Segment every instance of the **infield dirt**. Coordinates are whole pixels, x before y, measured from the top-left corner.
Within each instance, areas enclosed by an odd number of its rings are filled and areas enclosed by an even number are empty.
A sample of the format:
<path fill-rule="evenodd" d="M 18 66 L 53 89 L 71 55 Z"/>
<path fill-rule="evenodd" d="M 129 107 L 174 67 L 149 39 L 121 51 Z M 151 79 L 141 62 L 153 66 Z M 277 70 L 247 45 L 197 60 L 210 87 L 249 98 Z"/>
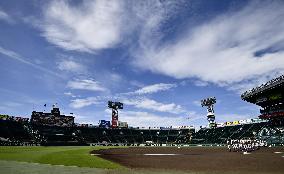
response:
<path fill-rule="evenodd" d="M 92 151 L 91 153 L 100 157 L 120 164 L 129 168 L 152 169 L 157 169 L 193 172 L 212 172 L 229 173 L 233 172 L 242 173 L 284 173 L 284 147 L 264 148 L 244 155 L 242 152 L 228 152 L 226 148 L 222 147 L 183 147 L 179 148 L 175 147 L 132 147 L 130 148 L 105 149 Z M 279 152 L 281 153 L 274 153 Z"/>

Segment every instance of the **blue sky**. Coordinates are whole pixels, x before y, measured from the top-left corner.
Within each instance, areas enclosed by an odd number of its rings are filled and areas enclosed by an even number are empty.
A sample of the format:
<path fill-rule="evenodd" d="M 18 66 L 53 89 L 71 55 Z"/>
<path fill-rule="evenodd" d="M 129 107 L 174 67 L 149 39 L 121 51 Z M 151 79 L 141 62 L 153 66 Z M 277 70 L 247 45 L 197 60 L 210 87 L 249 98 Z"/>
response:
<path fill-rule="evenodd" d="M 258 116 L 259 108 L 240 99 L 240 94 L 245 91 L 284 73 L 284 1 L 230 1 L 226 0 L 214 1 L 199 0 L 173 1 L 111 1 L 39 1 L 29 0 L 21 1 L 11 0 L 0 2 L 0 60 L 1 64 L 0 75 L 1 82 L 0 91 L 0 113 L 19 116 L 29 117 L 33 109 L 40 111 L 47 110 L 56 102 L 64 114 L 75 113 L 77 123 L 96 123 L 102 119 L 110 120 L 110 112 L 107 108 L 107 100 L 114 100 L 124 102 L 124 109 L 120 112 L 119 119 L 127 122 L 133 126 L 153 126 L 206 125 L 206 109 L 200 106 L 200 100 L 207 97 L 214 96 L 218 99 L 215 109 L 217 122 L 231 121 L 248 118 L 254 118 Z"/>

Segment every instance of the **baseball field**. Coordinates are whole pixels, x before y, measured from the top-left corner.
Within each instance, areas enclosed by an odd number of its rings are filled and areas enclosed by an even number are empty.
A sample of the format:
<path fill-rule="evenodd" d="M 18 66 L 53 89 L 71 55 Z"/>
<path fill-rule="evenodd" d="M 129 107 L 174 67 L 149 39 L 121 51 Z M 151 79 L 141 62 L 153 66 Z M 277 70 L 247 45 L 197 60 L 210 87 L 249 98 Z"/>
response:
<path fill-rule="evenodd" d="M 82 173 L 86 174 L 91 173 L 96 173 L 103 174 L 108 173 L 112 174 L 121 173 L 135 173 L 139 174 L 154 173 L 200 173 L 204 174 L 211 173 L 234 173 L 238 174 L 255 173 L 283 173 L 284 169 L 284 147 L 264 148 L 251 153 L 229 152 L 223 147 L 131 147 L 127 148 L 123 147 L 116 148 L 110 147 L 0 147 L 0 173 L 18 174 L 49 173 L 65 173 L 67 174 Z"/>

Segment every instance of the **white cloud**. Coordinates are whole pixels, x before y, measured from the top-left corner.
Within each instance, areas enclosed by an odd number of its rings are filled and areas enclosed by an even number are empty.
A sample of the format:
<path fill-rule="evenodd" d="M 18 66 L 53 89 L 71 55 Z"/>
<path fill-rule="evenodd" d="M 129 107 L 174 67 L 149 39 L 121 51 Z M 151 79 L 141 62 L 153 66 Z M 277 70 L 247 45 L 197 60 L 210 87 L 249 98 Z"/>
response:
<path fill-rule="evenodd" d="M 194 85 L 200 87 L 204 87 L 209 85 L 209 83 L 204 81 L 196 80 L 195 82 L 194 80 Z"/>
<path fill-rule="evenodd" d="M 240 94 L 241 94 L 246 91 L 250 89 L 255 88 L 257 86 L 259 86 L 267 82 L 272 79 L 281 75 L 284 74 L 284 71 L 280 71 L 278 72 L 277 72 L 265 75 L 255 78 L 254 78 L 237 83 L 235 83 L 227 88 L 229 89 L 227 90 L 235 91 Z"/>
<path fill-rule="evenodd" d="M 121 1 L 111 0 L 106 1 L 102 0 L 90 1 L 86 0 L 73 5 L 67 1 L 61 1 L 53 1 L 49 3 L 47 7 L 43 9 L 43 18 L 41 23 L 35 25 L 39 26 L 42 31 L 42 35 L 50 42 L 58 46 L 67 50 L 73 50 L 85 52 L 96 52 L 102 49 L 115 47 L 119 43 L 123 43 L 123 44 L 131 42 L 131 38 L 128 36 L 134 33 L 141 33 L 142 35 L 156 37 L 147 31 L 158 31 L 154 29 L 160 26 L 161 18 L 167 18 L 170 11 L 178 12 L 177 8 L 180 3 L 167 1 L 163 2 L 159 1 L 148 0 L 136 2 L 137 1 L 119 0 Z"/>
<path fill-rule="evenodd" d="M 78 73 L 84 72 L 86 70 L 85 66 L 84 66 L 81 64 L 72 60 L 66 59 L 64 59 L 58 62 L 57 63 L 58 70 L 59 69 L 63 71 L 73 72 Z"/>
<path fill-rule="evenodd" d="M 7 58 L 13 59 L 30 66 L 41 71 L 52 75 L 55 76 L 62 78 L 63 78 L 62 76 L 49 69 L 45 68 L 44 67 L 33 63 L 27 58 L 26 58 L 11 50 L 6 49 L 0 46 L 0 53 L 7 56 Z"/>
<path fill-rule="evenodd" d="M 75 97 L 77 96 L 70 92 L 65 92 L 64 95 L 69 96 L 74 98 Z"/>
<path fill-rule="evenodd" d="M 101 85 L 99 82 L 95 81 L 92 79 L 85 79 L 79 80 L 81 79 L 75 79 L 77 80 L 70 81 L 67 83 L 67 87 L 71 89 L 89 90 L 92 91 L 107 91 L 107 89 L 102 86 Z"/>
<path fill-rule="evenodd" d="M 201 107 L 201 100 L 196 100 L 192 102 L 195 106 L 200 107 Z"/>
<path fill-rule="evenodd" d="M 132 86 L 142 88 L 144 86 L 145 86 L 142 82 L 134 80 L 133 80 L 131 81 L 130 82 L 130 83 Z"/>
<path fill-rule="evenodd" d="M 111 72 L 110 72 L 108 73 L 107 74 L 107 79 L 112 82 L 117 83 L 122 81 L 123 80 L 123 76 L 122 76 L 119 74 Z"/>
<path fill-rule="evenodd" d="M 43 36 L 50 42 L 54 44 L 67 50 L 73 50 L 87 52 L 92 52 L 97 50 L 111 47 L 118 43 L 121 39 L 123 14 L 124 10 L 122 1 L 103 1 L 97 0 L 99 1 L 84 1 L 80 4 L 75 5 L 71 5 L 68 1 L 52 1 L 47 7 L 44 11 L 44 16 L 43 23 L 41 27 L 43 31 Z"/>
<path fill-rule="evenodd" d="M 131 111 L 120 110 L 119 113 L 119 120 L 122 121 L 127 121 L 130 126 L 139 127 L 147 127 L 149 126 L 153 127 L 174 126 L 198 126 L 201 124 L 205 124 L 205 126 L 207 122 L 206 118 L 206 115 L 199 115 L 195 112 L 191 112 L 187 114 L 177 116 L 173 115 L 160 115 L 149 112 L 141 111 Z M 105 112 L 108 118 L 111 114 L 111 110 L 107 109 L 106 108 Z"/>
<path fill-rule="evenodd" d="M 162 112 L 166 112 L 176 114 L 185 113 L 186 111 L 182 108 L 183 107 L 174 103 L 171 103 L 167 104 L 161 103 L 151 99 L 145 98 L 138 98 L 136 99 L 122 99 L 122 102 L 126 105 L 130 105 L 136 107 L 136 108 L 145 109 Z"/>
<path fill-rule="evenodd" d="M 130 126 L 135 126 L 139 127 L 146 126 L 144 127 L 153 126 L 159 127 L 162 126 L 183 126 L 192 124 L 185 118 L 187 117 L 179 116 L 162 116 L 146 112 L 128 111 L 121 111 L 119 114 L 119 120 L 123 121 L 127 121 Z"/>
<path fill-rule="evenodd" d="M 71 104 L 70 102 L 69 106 L 75 109 L 77 109 L 81 108 L 95 104 L 97 104 L 101 103 L 98 98 L 94 97 L 87 97 L 89 98 L 81 99 L 77 99 L 71 100 Z"/>
<path fill-rule="evenodd" d="M 141 35 L 140 40 L 140 49 L 134 55 L 136 58 L 134 64 L 144 69 L 150 70 L 153 72 L 166 75 L 177 78 L 197 78 L 205 82 L 211 82 L 225 86 L 269 74 L 279 72 L 284 70 L 284 20 L 282 16 L 284 15 L 284 4 L 280 1 L 275 1 L 271 2 L 251 3 L 239 11 L 232 12 L 219 16 L 212 20 L 193 28 L 190 26 L 177 38 L 175 42 L 162 44 L 158 37 L 153 38 L 146 35 Z M 261 52 L 261 50 L 267 50 L 271 53 L 264 54 L 259 57 L 255 56 L 255 52 Z M 144 32 L 151 32 L 151 29 Z"/>
<path fill-rule="evenodd" d="M 140 94 L 138 95 L 144 94 L 148 94 L 155 93 L 161 91 L 165 91 L 170 89 L 176 87 L 176 84 L 172 84 L 158 83 L 160 84 L 155 84 L 147 86 L 144 87 L 133 92 L 133 94 Z"/>
<path fill-rule="evenodd" d="M 173 103 L 162 103 L 155 101 L 155 100 L 143 97 L 130 99 L 126 98 L 123 96 L 113 96 L 115 97 L 107 96 L 97 96 L 95 97 L 90 97 L 81 99 L 77 99 L 71 100 L 70 106 L 74 108 L 81 108 L 87 106 L 89 106 L 95 104 L 100 104 L 104 103 L 109 100 L 116 100 L 121 102 L 124 103 L 124 107 L 127 108 L 128 106 L 132 106 L 139 109 L 145 109 L 153 111 L 176 114 L 192 114 L 193 112 L 188 111 L 185 109 L 180 105 Z M 66 93 L 64 94 L 70 96 L 74 94 L 70 93 Z"/>
<path fill-rule="evenodd" d="M 10 16 L 5 12 L 1 10 L 0 11 L 0 20 L 3 20 L 7 22 L 12 23 L 13 21 L 14 20 L 10 17 L 12 16 Z"/>

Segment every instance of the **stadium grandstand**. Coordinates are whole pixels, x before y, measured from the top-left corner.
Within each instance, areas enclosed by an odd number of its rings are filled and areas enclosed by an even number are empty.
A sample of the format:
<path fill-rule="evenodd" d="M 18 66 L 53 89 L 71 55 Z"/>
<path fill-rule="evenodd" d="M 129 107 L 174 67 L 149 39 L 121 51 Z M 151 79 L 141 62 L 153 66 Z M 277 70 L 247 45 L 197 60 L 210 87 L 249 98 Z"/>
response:
<path fill-rule="evenodd" d="M 5 115 L 1 115 L 0 119 L 1 139 L 0 138 L 1 145 L 99 145 L 136 145 L 143 144 L 147 145 L 178 144 L 187 142 L 195 131 L 193 127 L 188 126 L 172 127 L 128 127 L 123 124 L 119 124 L 114 128 L 105 123 L 109 123 L 110 121 L 101 120 L 99 125 L 83 124 L 75 124 L 73 116 L 60 115 L 60 111 L 58 107 L 53 107 L 50 113 L 46 113 L 33 111 L 29 122 L 29 118 L 15 117 Z"/>
<path fill-rule="evenodd" d="M 108 102 L 108 106 L 112 111 L 112 121 L 100 120 L 99 125 L 83 124 L 78 124 L 74 123 L 74 116 L 61 115 L 58 107 L 54 105 L 50 113 L 32 111 L 31 119 L 6 115 L 0 115 L 0 145 L 94 145 L 130 145 L 134 146 L 141 145 L 154 145 L 158 146 L 169 145 L 202 144 L 216 144 L 220 145 L 224 144 L 231 139 L 257 139 L 265 141 L 269 144 L 279 145 L 284 143 L 284 92 L 284 77 L 283 75 L 251 90 L 247 91 L 241 95 L 241 99 L 261 107 L 260 114 L 257 118 L 221 123 L 215 123 L 215 117 L 213 108 L 213 104 L 216 102 L 216 98 L 209 98 L 202 101 L 202 106 L 206 106 L 208 112 L 207 119 L 209 122 L 209 127 L 204 127 L 197 131 L 191 126 L 169 127 L 129 127 L 127 123 L 118 121 L 118 109 L 123 109 L 123 104 L 119 102 Z"/>
<path fill-rule="evenodd" d="M 245 92 L 240 96 L 243 100 L 257 105 L 261 107 L 260 114 L 258 118 L 221 123 L 217 124 L 215 128 L 203 128 L 194 134 L 193 135 L 191 143 L 204 144 L 225 144 L 227 140 L 232 139 L 257 139 L 265 141 L 269 144 L 278 145 L 284 144 L 284 75 L 269 81 L 266 83 Z"/>

